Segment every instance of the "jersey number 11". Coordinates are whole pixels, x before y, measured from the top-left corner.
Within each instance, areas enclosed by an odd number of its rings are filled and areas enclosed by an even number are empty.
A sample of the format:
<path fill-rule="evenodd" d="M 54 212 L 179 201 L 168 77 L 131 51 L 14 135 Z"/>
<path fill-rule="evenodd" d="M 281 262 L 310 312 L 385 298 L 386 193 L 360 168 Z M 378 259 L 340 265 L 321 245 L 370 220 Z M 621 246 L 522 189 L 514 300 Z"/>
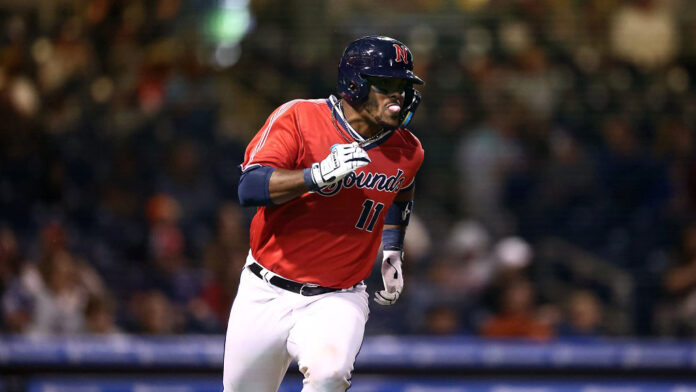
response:
<path fill-rule="evenodd" d="M 380 214 L 384 207 L 384 204 L 379 202 L 375 204 L 374 200 L 366 199 L 363 204 L 363 208 L 361 214 L 355 227 L 361 230 L 365 230 L 371 233 Z M 365 225 L 369 219 L 369 224 Z M 372 215 L 371 219 L 368 218 Z M 374 206 L 374 212 L 372 211 Z"/>

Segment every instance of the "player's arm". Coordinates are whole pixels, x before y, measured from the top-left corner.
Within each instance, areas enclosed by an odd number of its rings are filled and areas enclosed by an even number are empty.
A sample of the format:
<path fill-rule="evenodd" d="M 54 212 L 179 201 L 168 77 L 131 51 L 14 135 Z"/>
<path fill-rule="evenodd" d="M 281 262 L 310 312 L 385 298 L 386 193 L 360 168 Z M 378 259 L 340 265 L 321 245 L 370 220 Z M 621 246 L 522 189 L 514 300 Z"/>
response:
<path fill-rule="evenodd" d="M 413 185 L 408 189 L 403 191 L 398 194 L 388 211 L 385 217 L 385 224 L 382 235 L 383 259 L 381 269 L 384 285 L 384 289 L 375 293 L 375 301 L 382 305 L 392 305 L 397 301 L 403 289 L 403 276 L 402 269 L 403 247 L 406 230 L 410 217 L 413 205 L 414 189 Z"/>
<path fill-rule="evenodd" d="M 275 169 L 270 179 L 269 186 L 269 194 L 272 204 L 281 204 L 300 196 L 310 190 L 309 186 L 305 180 L 304 170 Z"/>
<path fill-rule="evenodd" d="M 242 174 L 239 185 L 238 192 L 239 199 L 242 206 L 264 206 L 281 204 L 286 202 L 307 192 L 309 188 L 304 179 L 303 170 L 295 170 L 281 169 L 260 165 L 249 169 Z"/>
<path fill-rule="evenodd" d="M 396 197 L 392 205 L 387 212 L 385 219 L 385 225 L 383 231 L 382 243 L 385 250 L 403 250 L 403 241 L 413 205 L 414 191 L 415 187 L 411 186 L 410 189 L 399 192 Z"/>
<path fill-rule="evenodd" d="M 257 165 L 246 170 L 241 177 L 238 192 L 240 203 L 244 206 L 264 206 L 281 204 L 300 196 L 308 191 L 316 191 L 324 187 L 335 183 L 351 172 L 368 164 L 370 160 L 366 152 L 356 143 L 334 145 L 326 158 L 320 162 L 314 163 L 311 167 L 298 170 L 281 169 L 262 165 Z"/>

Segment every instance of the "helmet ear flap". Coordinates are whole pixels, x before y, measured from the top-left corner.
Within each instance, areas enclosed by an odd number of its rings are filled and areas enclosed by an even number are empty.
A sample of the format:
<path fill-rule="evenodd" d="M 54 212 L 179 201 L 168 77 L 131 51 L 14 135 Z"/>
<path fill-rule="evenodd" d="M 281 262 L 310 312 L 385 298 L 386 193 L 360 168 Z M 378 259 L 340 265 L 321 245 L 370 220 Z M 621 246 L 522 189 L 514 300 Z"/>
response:
<path fill-rule="evenodd" d="M 400 114 L 400 127 L 407 127 L 411 120 L 421 101 L 421 95 L 419 91 L 411 87 L 407 89 L 404 102 L 404 106 Z"/>
<path fill-rule="evenodd" d="M 368 82 L 361 75 L 357 75 L 351 79 L 347 86 L 348 93 L 344 97 L 350 104 L 354 105 L 359 104 L 366 100 L 369 93 L 370 86 Z"/>

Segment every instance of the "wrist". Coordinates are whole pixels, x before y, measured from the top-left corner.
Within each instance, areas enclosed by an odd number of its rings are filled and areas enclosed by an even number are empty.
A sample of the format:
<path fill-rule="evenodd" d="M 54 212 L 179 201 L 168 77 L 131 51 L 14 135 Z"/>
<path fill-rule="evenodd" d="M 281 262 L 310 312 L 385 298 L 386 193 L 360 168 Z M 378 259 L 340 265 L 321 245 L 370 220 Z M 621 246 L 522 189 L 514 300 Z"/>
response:
<path fill-rule="evenodd" d="M 308 187 L 310 191 L 318 191 L 320 188 L 317 182 L 314 178 L 314 168 L 316 165 L 318 169 L 318 164 L 316 163 L 311 166 L 313 167 L 303 169 L 303 175 L 305 183 Z"/>
<path fill-rule="evenodd" d="M 383 250 L 383 259 L 387 259 L 388 258 L 392 260 L 392 262 L 396 262 L 400 263 L 402 258 L 402 250 Z"/>
<path fill-rule="evenodd" d="M 382 243 L 384 251 L 397 251 L 401 252 L 403 248 L 404 241 L 405 235 L 405 230 L 393 228 L 388 229 L 384 229 L 382 235 Z"/>

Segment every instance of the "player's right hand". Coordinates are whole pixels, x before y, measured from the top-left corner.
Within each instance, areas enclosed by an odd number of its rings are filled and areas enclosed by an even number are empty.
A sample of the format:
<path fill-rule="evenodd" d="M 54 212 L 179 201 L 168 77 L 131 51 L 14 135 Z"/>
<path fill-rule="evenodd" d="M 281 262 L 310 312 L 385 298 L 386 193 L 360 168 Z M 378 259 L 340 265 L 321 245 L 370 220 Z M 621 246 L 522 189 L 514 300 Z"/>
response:
<path fill-rule="evenodd" d="M 332 146 L 330 154 L 326 158 L 320 162 L 314 163 L 311 168 L 311 176 L 312 180 L 317 187 L 319 189 L 337 182 L 351 172 L 370 163 L 370 159 L 366 152 L 357 142 L 347 144 L 337 144 Z"/>
<path fill-rule="evenodd" d="M 383 261 L 381 267 L 381 271 L 383 279 L 384 290 L 375 292 L 374 301 L 381 305 L 393 305 L 399 298 L 404 286 L 402 267 L 403 252 L 399 250 L 383 250 Z"/>

